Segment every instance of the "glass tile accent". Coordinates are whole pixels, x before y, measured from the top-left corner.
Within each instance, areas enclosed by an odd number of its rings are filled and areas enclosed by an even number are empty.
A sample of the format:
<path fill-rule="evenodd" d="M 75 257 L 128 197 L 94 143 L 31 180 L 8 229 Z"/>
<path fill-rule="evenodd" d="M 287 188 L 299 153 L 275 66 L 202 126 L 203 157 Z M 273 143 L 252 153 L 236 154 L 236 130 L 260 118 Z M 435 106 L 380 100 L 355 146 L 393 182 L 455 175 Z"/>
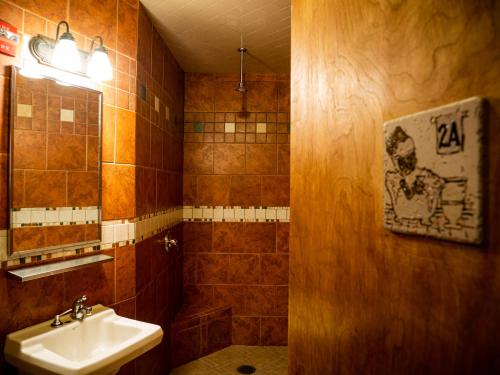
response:
<path fill-rule="evenodd" d="M 193 130 L 198 133 L 202 133 L 204 130 L 204 122 L 199 121 L 195 121 L 194 123 L 193 121 Z"/>
<path fill-rule="evenodd" d="M 142 100 L 146 101 L 147 99 L 147 91 L 146 87 L 142 84 L 140 84 L 139 87 L 139 96 Z"/>

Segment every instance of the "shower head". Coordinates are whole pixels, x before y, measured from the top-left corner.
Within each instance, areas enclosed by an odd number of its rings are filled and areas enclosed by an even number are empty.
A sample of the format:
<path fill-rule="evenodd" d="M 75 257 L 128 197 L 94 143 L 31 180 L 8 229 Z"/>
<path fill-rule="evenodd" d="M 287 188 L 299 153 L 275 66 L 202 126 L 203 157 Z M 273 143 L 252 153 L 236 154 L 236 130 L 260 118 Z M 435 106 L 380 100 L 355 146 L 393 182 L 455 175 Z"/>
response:
<path fill-rule="evenodd" d="M 245 86 L 244 82 L 239 82 L 238 86 L 235 89 L 235 91 L 237 91 L 241 93 L 243 93 L 247 91 L 246 87 Z"/>

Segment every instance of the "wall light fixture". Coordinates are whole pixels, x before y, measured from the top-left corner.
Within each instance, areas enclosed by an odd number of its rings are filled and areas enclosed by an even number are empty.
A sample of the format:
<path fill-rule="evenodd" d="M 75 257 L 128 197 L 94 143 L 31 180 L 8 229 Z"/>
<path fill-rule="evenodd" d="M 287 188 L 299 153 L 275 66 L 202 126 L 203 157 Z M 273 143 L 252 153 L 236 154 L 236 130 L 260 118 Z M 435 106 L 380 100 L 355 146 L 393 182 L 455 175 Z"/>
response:
<path fill-rule="evenodd" d="M 57 27 L 56 36 L 56 40 L 42 35 L 37 35 L 31 38 L 29 42 L 29 50 L 38 63 L 60 69 L 70 73 L 74 73 L 88 77 L 95 81 L 104 81 L 112 79 L 112 68 L 108 56 L 108 52 L 104 45 L 102 37 L 96 36 L 92 41 L 91 48 L 89 52 L 77 48 L 74 37 L 69 30 L 69 24 L 65 21 L 60 21 Z M 60 35 L 60 26 L 66 26 L 66 31 Z M 94 50 L 94 45 L 97 40 L 99 43 Z"/>

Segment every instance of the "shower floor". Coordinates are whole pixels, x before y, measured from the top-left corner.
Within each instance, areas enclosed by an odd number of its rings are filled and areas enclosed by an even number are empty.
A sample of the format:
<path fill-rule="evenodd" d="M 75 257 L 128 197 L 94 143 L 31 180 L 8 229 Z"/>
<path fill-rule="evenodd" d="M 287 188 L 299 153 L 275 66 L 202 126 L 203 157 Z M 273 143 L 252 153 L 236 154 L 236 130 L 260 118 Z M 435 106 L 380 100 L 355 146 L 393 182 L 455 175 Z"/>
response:
<path fill-rule="evenodd" d="M 284 346 L 249 346 L 233 345 L 173 369 L 169 375 L 239 375 L 237 368 L 243 365 L 252 365 L 257 370 L 252 374 L 269 375 L 287 375 L 288 353 L 288 348 Z"/>

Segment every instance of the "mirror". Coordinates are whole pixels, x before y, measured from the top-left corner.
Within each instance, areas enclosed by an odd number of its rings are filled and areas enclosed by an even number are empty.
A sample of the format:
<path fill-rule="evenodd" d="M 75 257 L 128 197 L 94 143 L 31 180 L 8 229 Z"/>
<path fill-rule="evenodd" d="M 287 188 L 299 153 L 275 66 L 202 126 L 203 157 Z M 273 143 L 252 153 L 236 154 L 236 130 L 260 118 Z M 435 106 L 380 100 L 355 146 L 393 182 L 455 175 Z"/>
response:
<path fill-rule="evenodd" d="M 23 77 L 15 66 L 12 70 L 11 85 L 9 173 L 9 198 L 10 216 L 8 239 L 9 254 L 26 256 L 63 249 L 75 249 L 97 245 L 100 241 L 100 162 L 102 93 L 85 88 L 63 85 L 49 78 L 35 79 Z"/>

